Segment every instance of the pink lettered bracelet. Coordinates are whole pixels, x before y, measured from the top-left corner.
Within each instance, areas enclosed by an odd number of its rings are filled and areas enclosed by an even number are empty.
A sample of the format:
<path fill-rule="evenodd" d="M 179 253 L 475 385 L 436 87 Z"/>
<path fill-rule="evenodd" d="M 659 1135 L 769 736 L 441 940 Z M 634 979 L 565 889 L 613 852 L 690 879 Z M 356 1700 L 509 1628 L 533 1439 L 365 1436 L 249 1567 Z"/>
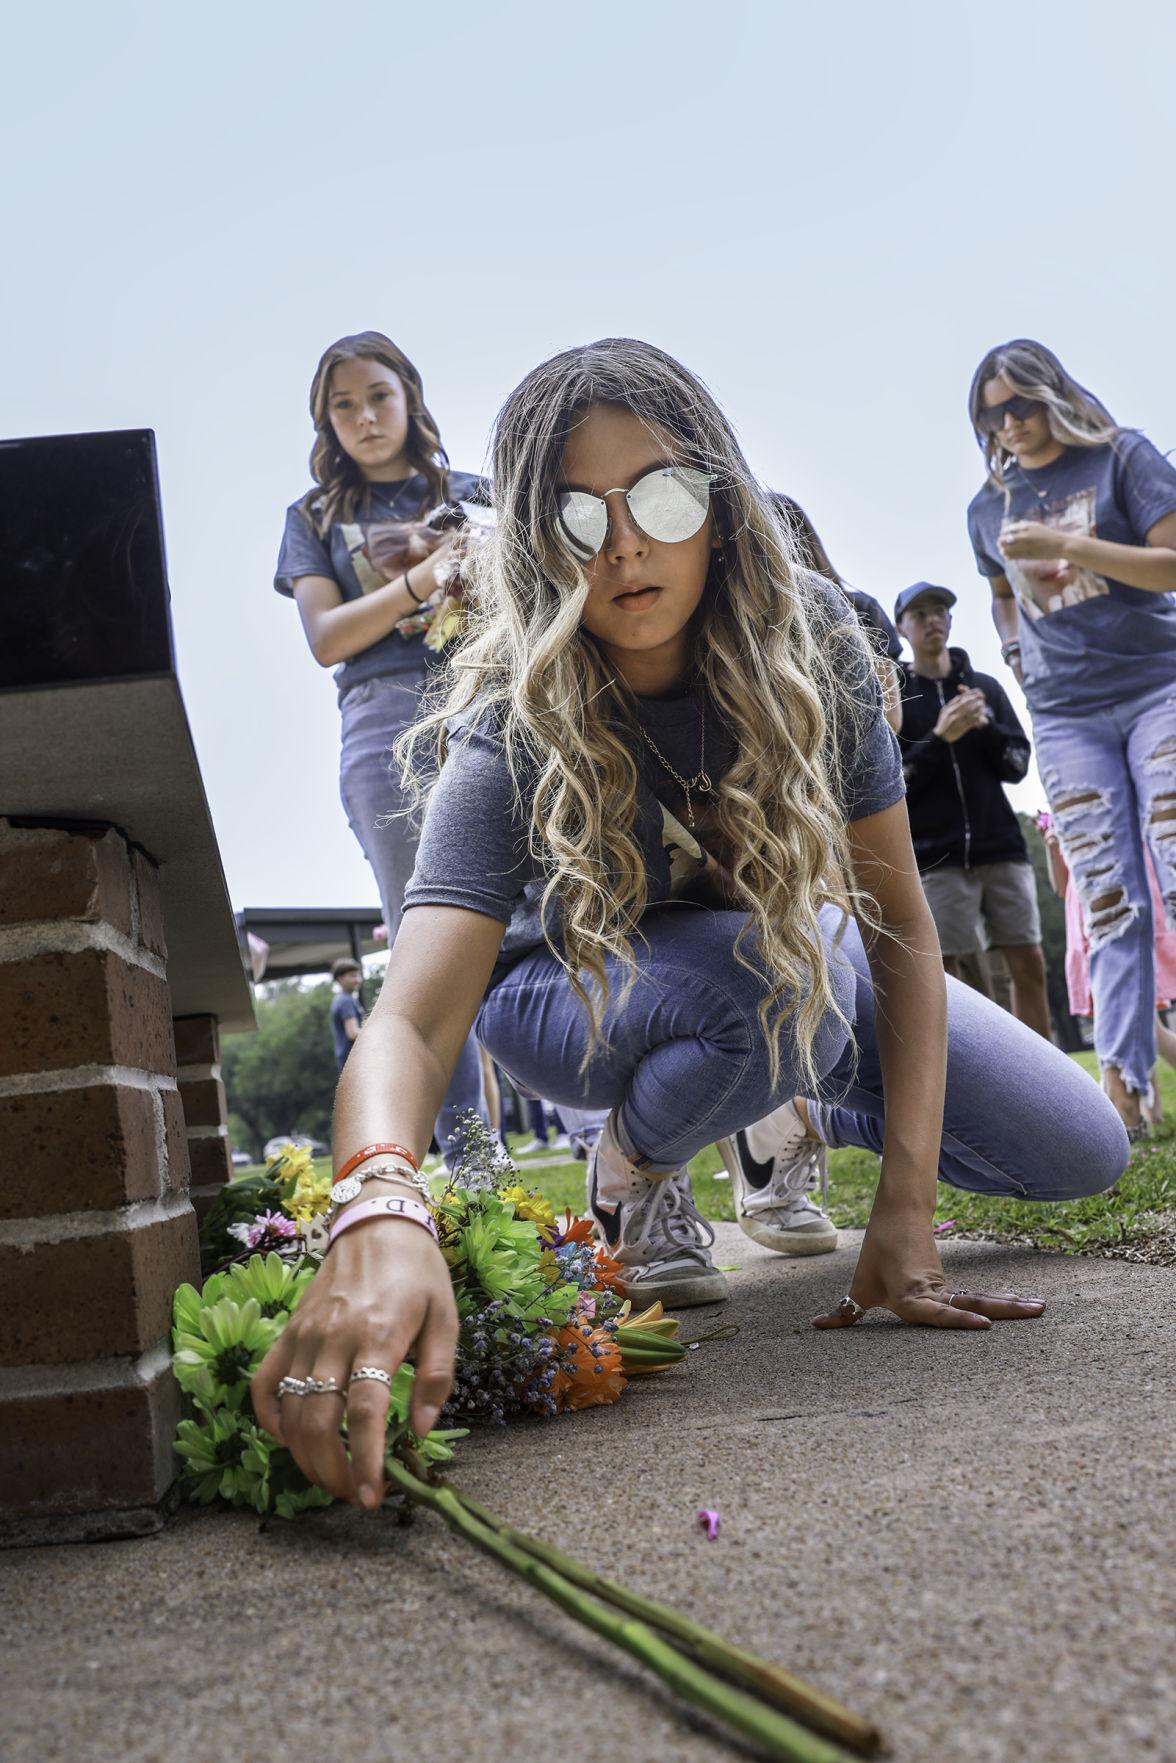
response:
<path fill-rule="evenodd" d="M 354 1225 L 372 1218 L 385 1216 L 402 1217 L 428 1230 L 435 1242 L 439 1240 L 435 1222 L 429 1210 L 419 1202 L 400 1195 L 386 1195 L 357 1204 L 336 1220 L 329 1232 L 328 1251 L 340 1234 Z"/>

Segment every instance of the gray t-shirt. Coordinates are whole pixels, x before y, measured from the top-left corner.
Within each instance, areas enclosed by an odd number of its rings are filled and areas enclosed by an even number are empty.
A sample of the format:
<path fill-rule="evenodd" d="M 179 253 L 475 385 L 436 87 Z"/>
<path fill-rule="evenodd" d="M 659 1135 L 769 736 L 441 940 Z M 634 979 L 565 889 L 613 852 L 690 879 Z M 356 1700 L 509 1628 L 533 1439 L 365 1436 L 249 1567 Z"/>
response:
<path fill-rule="evenodd" d="M 426 480 L 418 473 L 408 479 L 370 486 L 366 507 L 362 502 L 352 522 L 333 521 L 325 540 L 312 531 L 296 503 L 288 509 L 274 585 L 278 592 L 292 597 L 294 579 L 310 575 L 324 576 L 335 582 L 344 601 L 350 601 L 387 584 L 370 559 L 371 529 L 420 519 L 431 510 L 425 499 Z M 351 687 L 370 678 L 386 676 L 423 678 L 427 669 L 444 663 L 444 656 L 425 647 L 423 621 L 411 613 L 398 627 L 377 642 L 347 659 L 334 673 L 340 701 Z M 449 472 L 449 500 L 478 499 L 484 482 L 471 473 Z"/>
<path fill-rule="evenodd" d="M 405 894 L 405 910 L 417 905 L 453 906 L 482 913 L 508 926 L 490 987 L 517 961 L 545 942 L 540 906 L 545 879 L 542 861 L 529 852 L 527 826 L 517 811 L 513 784 L 501 739 L 489 719 L 471 716 L 451 732 L 448 755 L 429 801 L 413 876 Z M 733 763 L 734 735 L 715 708 L 692 691 L 676 697 L 634 699 L 631 717 L 618 710 L 616 726 L 635 763 L 638 776 L 634 832 L 644 858 L 650 910 L 676 902 L 729 906 L 723 887 L 727 867 L 717 833 L 713 801 L 692 795 L 695 829 L 690 831 L 682 790 L 639 732 L 637 721 L 684 780 L 704 769 L 715 785 Z M 852 691 L 861 711 L 857 727 L 845 727 L 841 747 L 843 811 L 847 822 L 879 812 L 902 799 L 904 790 L 898 745 L 882 714 L 880 692 L 864 639 L 847 651 L 855 658 Z M 838 622 L 853 624 L 853 614 L 842 596 L 823 584 L 819 589 Z M 560 926 L 549 922 L 552 941 L 560 947 Z M 525 801 L 528 779 L 521 779 Z"/>
<path fill-rule="evenodd" d="M 1032 712 L 1088 715 L 1176 680 L 1176 600 L 1171 594 L 1148 592 L 1083 569 L 1071 570 L 1067 581 L 1058 582 L 1055 562 L 1004 559 L 998 546 L 1004 520 L 1030 520 L 1118 544 L 1143 545 L 1148 530 L 1162 517 L 1176 511 L 1176 469 L 1140 433 L 1125 431 L 1111 444 L 1093 448 L 1067 447 L 1055 462 L 1036 470 L 1009 467 L 1007 511 L 1003 492 L 986 483 L 968 509 L 968 528 L 980 573 L 988 578 L 1007 575 L 1020 612 L 1020 642 L 1025 694 Z"/>

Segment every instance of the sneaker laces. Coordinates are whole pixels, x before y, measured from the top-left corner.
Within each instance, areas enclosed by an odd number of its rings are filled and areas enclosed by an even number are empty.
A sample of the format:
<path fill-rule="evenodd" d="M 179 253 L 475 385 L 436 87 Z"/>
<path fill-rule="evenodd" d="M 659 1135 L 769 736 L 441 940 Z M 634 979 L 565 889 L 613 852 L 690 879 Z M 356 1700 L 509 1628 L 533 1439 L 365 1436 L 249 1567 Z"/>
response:
<path fill-rule="evenodd" d="M 772 1178 L 761 1188 L 746 1188 L 741 1209 L 747 1214 L 781 1208 L 792 1208 L 808 1201 L 809 1192 L 820 1189 L 819 1207 L 823 1212 L 827 1201 L 828 1175 L 826 1148 L 821 1141 L 811 1139 L 807 1136 L 789 1161 L 773 1171 Z"/>
<path fill-rule="evenodd" d="M 709 1247 L 715 1240 L 714 1230 L 698 1211 L 688 1190 L 686 1171 L 651 1184 L 649 1195 L 624 1205 L 621 1239 L 626 1248 L 640 1248 L 646 1252 L 643 1257 L 650 1264 L 689 1257 L 705 1265 L 710 1265 Z"/>

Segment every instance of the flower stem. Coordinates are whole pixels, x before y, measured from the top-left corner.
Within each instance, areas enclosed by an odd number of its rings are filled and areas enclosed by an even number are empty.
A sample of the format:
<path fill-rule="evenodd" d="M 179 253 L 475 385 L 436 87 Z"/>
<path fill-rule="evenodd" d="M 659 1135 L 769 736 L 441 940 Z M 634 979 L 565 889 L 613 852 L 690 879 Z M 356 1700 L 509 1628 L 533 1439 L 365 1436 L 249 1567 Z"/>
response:
<path fill-rule="evenodd" d="M 455 1488 L 451 1490 L 471 1514 L 514 1545 L 535 1556 L 579 1586 L 673 1638 L 703 1664 L 751 1690 L 755 1694 L 861 1754 L 872 1757 L 879 1749 L 882 1741 L 876 1726 L 793 1674 L 735 1646 L 671 1608 L 649 1599 L 597 1574 L 545 1542 L 515 1531 L 467 1494 Z"/>
<path fill-rule="evenodd" d="M 391 1455 L 385 1462 L 392 1483 L 411 1500 L 433 1509 L 450 1529 L 494 1557 L 558 1604 L 566 1613 L 637 1658 L 687 1700 L 759 1745 L 781 1763 L 845 1763 L 845 1753 L 822 1737 L 803 1728 L 776 1709 L 720 1679 L 661 1638 L 646 1622 L 617 1615 L 588 1596 L 569 1577 L 504 1535 L 496 1520 L 489 1523 L 469 1509 L 455 1489 L 422 1481 L 403 1461 Z"/>

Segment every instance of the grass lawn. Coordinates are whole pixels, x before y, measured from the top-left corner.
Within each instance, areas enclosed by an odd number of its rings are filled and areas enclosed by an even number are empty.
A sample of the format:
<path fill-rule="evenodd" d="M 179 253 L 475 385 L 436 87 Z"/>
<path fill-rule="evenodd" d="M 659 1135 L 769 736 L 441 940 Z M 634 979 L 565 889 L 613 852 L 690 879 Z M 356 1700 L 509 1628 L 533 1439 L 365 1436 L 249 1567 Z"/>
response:
<path fill-rule="evenodd" d="M 1167 1118 L 1148 1143 L 1137 1151 L 1113 1191 L 1090 1199 L 1047 1205 L 983 1198 L 941 1184 L 936 1219 L 944 1234 L 1014 1242 L 1071 1253 L 1089 1253 L 1163 1264 L 1176 1264 L 1176 1074 L 1161 1062 L 1157 1079 Z M 877 1180 L 878 1160 L 871 1154 L 853 1148 L 829 1153 L 829 1212 L 836 1224 L 847 1229 L 867 1223 Z M 585 1208 L 584 1165 L 574 1160 L 547 1164 L 541 1156 L 519 1159 L 516 1166 L 525 1185 L 540 1190 L 560 1213 L 567 1207 L 580 1214 Z M 689 1168 L 696 1203 L 706 1218 L 734 1220 L 730 1182 L 714 1179 L 722 1164 L 713 1145 L 694 1159 Z M 1087 1070 L 1098 1073 L 1094 1053 L 1074 1055 Z M 530 1134 L 510 1134 L 507 1142 L 513 1145 Z"/>
<path fill-rule="evenodd" d="M 949 1226 L 948 1234 L 1018 1242 L 1068 1252 L 1103 1253 L 1138 1260 L 1176 1263 L 1176 1081 L 1176 1073 L 1161 1063 L 1158 1080 L 1167 1120 L 1145 1147 L 1136 1152 L 1121 1180 L 1110 1193 L 1081 1201 L 1046 1205 L 982 1198 L 941 1184 L 936 1224 Z M 876 1185 L 878 1161 L 871 1153 L 846 1148 L 829 1154 L 829 1213 L 840 1227 L 862 1227 L 867 1223 Z M 584 1165 L 574 1162 L 538 1168 L 528 1180 L 527 1170 L 537 1159 L 527 1158 L 517 1162 L 523 1178 L 546 1195 L 557 1209 L 584 1210 Z M 693 1192 L 700 1210 L 708 1219 L 734 1219 L 730 1183 L 713 1179 L 722 1163 L 713 1145 L 694 1159 L 690 1167 Z M 1074 1056 L 1094 1076 L 1098 1065 L 1093 1052 Z"/>

